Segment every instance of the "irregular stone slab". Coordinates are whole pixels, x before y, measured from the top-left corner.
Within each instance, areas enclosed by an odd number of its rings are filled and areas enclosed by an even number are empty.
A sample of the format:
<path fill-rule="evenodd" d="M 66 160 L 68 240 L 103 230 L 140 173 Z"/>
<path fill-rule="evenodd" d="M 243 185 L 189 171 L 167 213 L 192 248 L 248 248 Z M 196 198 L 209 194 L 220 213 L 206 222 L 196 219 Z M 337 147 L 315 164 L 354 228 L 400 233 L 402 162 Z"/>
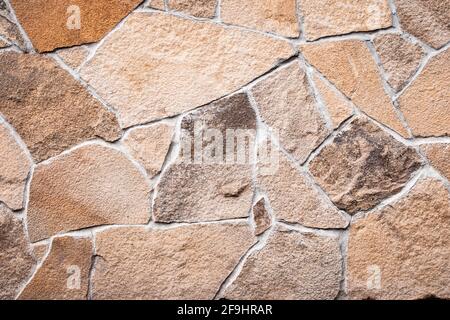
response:
<path fill-rule="evenodd" d="M 7 40 L 12 43 L 18 46 L 21 50 L 26 50 L 26 46 L 22 36 L 19 29 L 15 24 L 5 17 L 0 16 L 0 36 L 2 36 Z"/>
<path fill-rule="evenodd" d="M 164 12 L 165 8 L 165 0 L 151 0 L 147 5 L 146 3 L 146 7 L 153 8 L 151 9 L 163 10 Z"/>
<path fill-rule="evenodd" d="M 193 299 L 209 300 L 214 298 L 222 283 L 233 270 L 246 251 L 255 243 L 255 239 L 249 226 L 244 223 L 215 224 L 191 225 L 163 230 L 148 230 L 138 227 L 114 228 L 98 233 L 96 237 L 96 252 L 99 258 L 94 270 L 92 282 L 92 293 L 93 299 L 148 299 L 152 300 Z"/>
<path fill-rule="evenodd" d="M 215 16 L 216 6 L 216 0 L 169 0 L 168 5 L 170 9 L 182 12 L 196 17 L 207 18 L 212 18 Z"/>
<path fill-rule="evenodd" d="M 77 149 L 48 163 L 38 165 L 35 169 L 31 183 L 27 217 L 30 239 L 34 242 L 50 237 L 58 233 L 100 225 L 115 224 L 146 224 L 150 218 L 149 197 L 150 188 L 141 172 L 119 151 L 96 144 L 91 144 Z"/>
<path fill-rule="evenodd" d="M 32 164 L 31 161 L 26 153 L 14 138 L 9 130 L 2 124 L 0 119 L 0 202 L 5 203 L 10 209 L 17 210 L 23 208 L 23 200 L 26 181 Z"/>
<path fill-rule="evenodd" d="M 362 210 L 371 209 L 385 199 L 399 192 L 422 165 L 421 158 L 414 149 L 405 146 L 386 133 L 376 125 L 365 118 L 360 117 L 354 119 L 348 126 L 335 137 L 332 143 L 324 147 L 321 151 L 311 162 L 309 166 L 310 171 L 320 185 L 327 193 L 331 199 L 339 208 L 352 214 Z"/>
<path fill-rule="evenodd" d="M 414 74 L 418 69 L 421 61 L 425 54 L 425 52 L 419 44 L 410 42 L 399 34 L 380 34 L 374 38 L 373 42 L 378 55 L 380 58 L 382 66 L 386 73 L 387 81 L 394 90 L 398 92 L 402 89 L 407 82 Z"/>
<path fill-rule="evenodd" d="M 248 217 L 251 208 L 253 192 L 252 181 L 252 164 L 248 156 L 241 162 L 235 157 L 237 150 L 228 151 L 226 142 L 234 140 L 228 138 L 226 130 L 230 130 L 239 137 L 240 129 L 248 139 L 246 144 L 239 144 L 244 150 L 253 152 L 254 141 L 256 133 L 256 116 L 245 94 L 238 94 L 228 98 L 222 99 L 184 117 L 181 126 L 183 131 L 182 144 L 192 142 L 184 148 L 188 155 L 182 151 L 175 163 L 164 172 L 158 186 L 153 208 L 153 216 L 157 222 L 196 222 Z M 216 146 L 215 140 L 223 142 L 215 149 L 209 148 Z M 230 154 L 234 159 L 230 162 L 225 162 Z M 216 158 L 208 156 L 214 152 L 218 153 Z M 197 137 L 204 137 L 198 142 Z"/>
<path fill-rule="evenodd" d="M 297 18 L 296 9 L 296 0 L 248 0 L 244 1 L 234 0 L 221 0 L 220 16 L 222 21 L 226 23 L 244 26 L 250 28 L 265 32 L 277 33 L 286 37 L 296 38 L 299 37 L 300 31 Z"/>
<path fill-rule="evenodd" d="M 443 136 L 450 135 L 450 94 L 448 89 L 450 84 L 450 49 L 447 50 L 432 58 L 421 73 L 415 80 L 406 90 L 399 99 L 399 105 L 414 135 L 423 137 L 436 136 Z"/>
<path fill-rule="evenodd" d="M 441 182 L 433 179 L 424 179 L 417 184 L 406 197 L 358 221 L 351 226 L 349 238 L 348 255 L 348 289 L 350 297 L 356 299 L 420 299 L 433 297 L 445 299 L 450 299 L 450 270 L 449 265 L 450 255 L 450 203 L 448 191 Z"/>
<path fill-rule="evenodd" d="M 77 46 L 79 47 L 75 47 L 64 49 L 58 50 L 57 53 L 60 58 L 70 67 L 74 69 L 78 69 L 86 59 L 89 55 L 89 51 L 86 47 L 82 46 Z"/>
<path fill-rule="evenodd" d="M 441 173 L 450 181 L 450 144 L 445 144 L 436 144 L 424 145 L 421 149 L 425 151 L 425 153 L 431 164 L 434 167 Z"/>
<path fill-rule="evenodd" d="M 263 233 L 271 227 L 272 221 L 271 217 L 268 211 L 267 212 L 266 202 L 265 198 L 261 198 L 253 207 L 253 218 L 256 226 L 255 231 L 255 235 L 259 235 Z"/>
<path fill-rule="evenodd" d="M 51 250 L 42 265 L 36 272 L 31 280 L 20 294 L 19 299 L 24 300 L 82 300 L 87 299 L 88 291 L 89 274 L 93 252 L 93 245 L 90 238 L 78 238 L 66 236 L 54 238 L 51 245 Z"/>
<path fill-rule="evenodd" d="M 100 137 L 108 141 L 114 141 L 120 137 L 120 129 L 114 114 L 110 112 L 67 72 L 59 67 L 52 59 L 43 56 L 23 54 L 12 52 L 6 52 L 0 55 L 0 111 L 16 130 L 27 145 L 34 159 L 38 162 L 50 158 L 75 145 L 87 140 Z"/>
<path fill-rule="evenodd" d="M 10 300 L 15 298 L 22 285 L 29 277 L 36 262 L 32 255 L 22 222 L 18 219 L 7 209 L 0 205 L 0 289 L 0 300 Z"/>
<path fill-rule="evenodd" d="M 97 51 L 96 55 L 81 70 L 82 77 L 91 84 L 102 97 L 119 112 L 122 125 L 126 127 L 178 114 L 205 104 L 237 90 L 276 65 L 279 61 L 287 59 L 294 54 L 293 49 L 288 42 L 263 35 L 235 28 L 225 28 L 214 23 L 194 21 L 165 14 L 145 13 L 137 13 L 131 15 L 122 27 L 109 37 Z"/>
<path fill-rule="evenodd" d="M 345 217 L 330 201 L 326 201 L 325 196 L 320 193 L 307 178 L 305 174 L 301 172 L 280 152 L 279 157 L 279 168 L 271 174 L 263 174 L 264 170 L 261 164 L 258 168 L 258 185 L 266 192 L 275 216 L 277 219 L 292 223 L 298 223 L 308 227 L 330 229 L 344 228 L 349 224 Z M 279 152 L 276 150 L 272 152 Z"/>
<path fill-rule="evenodd" d="M 290 153 L 300 162 L 304 162 L 310 154 L 326 137 L 330 133 L 322 116 L 309 86 L 307 77 L 305 72 L 300 66 L 297 60 L 286 67 L 276 71 L 268 78 L 259 83 L 251 90 L 258 106 L 263 121 L 273 129 L 277 130 L 281 144 Z"/>
<path fill-rule="evenodd" d="M 164 124 L 157 124 L 149 127 L 138 128 L 130 130 L 124 138 L 123 143 L 130 153 L 146 170 L 150 177 L 157 175 L 161 170 L 169 150 L 174 132 L 174 128 L 172 125 Z"/>
<path fill-rule="evenodd" d="M 343 1 L 329 0 L 316 0 L 312 1 L 301 1 L 300 8 L 302 14 L 306 39 L 311 41 L 326 36 L 340 35 L 355 32 L 361 32 L 387 28 L 392 26 L 392 14 L 387 0 L 365 0 L 353 1 L 347 0 Z"/>
<path fill-rule="evenodd" d="M 339 292 L 342 273 L 342 260 L 340 252 L 338 239 L 310 234 L 303 234 L 295 231 L 278 228 L 269 239 L 264 248 L 251 254 L 247 259 L 239 275 L 225 292 L 225 298 L 229 299 L 248 300 L 308 300 L 313 299 L 317 300 L 334 299 Z"/>
<path fill-rule="evenodd" d="M 342 41 L 335 41 L 306 45 L 301 46 L 301 50 L 307 60 L 314 66 L 341 91 L 357 106 L 364 112 L 397 132 L 405 137 L 409 137 L 408 133 L 399 119 L 395 111 L 390 97 L 386 94 L 378 68 L 372 55 L 364 42 L 357 40 L 346 40 Z"/>
<path fill-rule="evenodd" d="M 6 48 L 10 46 L 12 46 L 7 42 L 5 41 L 0 39 L 0 48 Z"/>
<path fill-rule="evenodd" d="M 36 259 L 38 262 L 39 263 L 43 261 L 49 251 L 50 245 L 46 243 L 41 243 L 43 244 L 34 244 L 32 247 L 33 254 Z"/>
<path fill-rule="evenodd" d="M 402 29 L 415 36 L 436 49 L 440 48 L 450 41 L 450 2 L 447 0 L 395 0 L 397 12 Z"/>
<path fill-rule="evenodd" d="M 95 42 L 103 38 L 106 34 L 138 5 L 144 0 L 98 0 L 94 1 L 90 0 L 10 0 L 18 19 L 38 52 L 47 52 L 59 48 Z"/>

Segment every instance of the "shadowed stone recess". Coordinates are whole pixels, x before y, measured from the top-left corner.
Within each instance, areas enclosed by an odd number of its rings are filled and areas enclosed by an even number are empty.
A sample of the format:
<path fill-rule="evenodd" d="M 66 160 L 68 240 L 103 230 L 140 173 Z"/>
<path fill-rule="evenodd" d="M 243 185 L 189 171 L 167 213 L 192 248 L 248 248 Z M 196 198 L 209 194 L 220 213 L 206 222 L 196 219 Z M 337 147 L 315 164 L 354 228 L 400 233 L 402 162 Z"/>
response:
<path fill-rule="evenodd" d="M 261 198 L 253 207 L 253 218 L 256 226 L 255 231 L 255 235 L 260 235 L 270 228 L 272 223 L 272 219 L 267 209 L 267 206 L 265 198 Z"/>

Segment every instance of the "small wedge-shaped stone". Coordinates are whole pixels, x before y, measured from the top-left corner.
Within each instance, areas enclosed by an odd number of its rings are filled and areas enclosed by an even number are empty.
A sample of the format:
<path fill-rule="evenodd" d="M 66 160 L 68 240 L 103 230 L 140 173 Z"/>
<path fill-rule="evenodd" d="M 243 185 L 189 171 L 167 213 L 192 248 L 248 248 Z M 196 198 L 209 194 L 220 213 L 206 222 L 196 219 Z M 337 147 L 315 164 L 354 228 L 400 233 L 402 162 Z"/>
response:
<path fill-rule="evenodd" d="M 217 0 L 169 0 L 168 5 L 170 9 L 182 12 L 196 17 L 205 18 L 212 18 L 215 16 Z"/>
<path fill-rule="evenodd" d="M 33 242 L 47 238 L 58 233 L 100 225 L 115 224 L 142 224 L 147 223 L 150 217 L 149 198 L 150 188 L 141 172 L 120 152 L 114 149 L 95 144 L 91 144 L 77 149 L 65 155 L 55 158 L 52 162 L 38 165 L 34 172 L 30 190 L 30 197 L 28 207 L 28 229 L 30 237 Z"/>
<path fill-rule="evenodd" d="M 432 144 L 421 147 L 421 149 L 425 151 L 425 153 L 431 164 L 434 167 L 441 173 L 450 181 L 450 144 L 437 143 L 439 144 Z"/>
<path fill-rule="evenodd" d="M 67 47 L 99 41 L 104 36 L 118 23 L 139 4 L 144 0 L 141 0 L 38 0 L 10 0 L 18 19 L 28 35 L 37 51 L 42 52 L 52 51 L 57 48 Z"/>
<path fill-rule="evenodd" d="M 301 233 L 279 227 L 276 231 L 272 234 L 264 248 L 251 254 L 247 259 L 239 275 L 225 292 L 225 298 L 229 299 L 250 300 L 332 300 L 337 296 L 340 287 L 342 268 L 339 240 L 335 238 L 318 236 L 313 234 Z"/>
<path fill-rule="evenodd" d="M 145 4 L 145 6 L 153 9 L 162 10 L 164 11 L 165 9 L 165 0 L 150 0 L 150 2 Z"/>
<path fill-rule="evenodd" d="M 148 230 L 138 227 L 115 228 L 98 233 L 96 237 L 96 253 L 99 258 L 94 270 L 92 281 L 92 293 L 93 299 L 149 299 L 153 300 L 168 299 L 213 299 L 223 282 L 234 269 L 243 255 L 256 242 L 249 226 L 244 223 L 213 224 L 209 224 L 184 226 L 165 230 Z"/>
<path fill-rule="evenodd" d="M 62 49 L 57 51 L 58 56 L 70 67 L 76 70 L 79 68 L 86 59 L 89 54 L 89 50 L 84 46 L 78 46 L 76 47 L 69 48 L 65 49 Z"/>
<path fill-rule="evenodd" d="M 432 179 L 424 179 L 419 182 L 407 196 L 381 210 L 372 213 L 366 218 L 359 220 L 351 226 L 348 249 L 348 284 L 349 296 L 354 299 L 414 299 L 435 298 L 450 299 L 450 270 L 449 266 L 450 256 L 450 207 L 449 192 L 440 181 Z"/>
<path fill-rule="evenodd" d="M 450 1 L 446 0 L 396 0 L 395 2 L 402 29 L 406 31 L 420 39 L 436 49 L 440 48 L 450 41 Z"/>
<path fill-rule="evenodd" d="M 318 183 L 328 194 L 333 202 L 340 208 L 352 214 L 358 211 L 371 209 L 384 199 L 399 192 L 411 178 L 414 173 L 419 169 L 422 163 L 419 154 L 413 149 L 405 146 L 386 133 L 376 125 L 365 118 L 361 117 L 355 119 L 336 136 L 331 144 L 327 145 L 310 163 L 310 170 Z"/>
<path fill-rule="evenodd" d="M 261 198 L 253 207 L 253 217 L 255 225 L 255 235 L 259 235 L 263 233 L 270 228 L 270 227 L 272 223 L 272 219 L 267 209 L 266 201 L 265 198 Z"/>
<path fill-rule="evenodd" d="M 450 93 L 449 89 L 450 85 L 450 49 L 447 50 L 432 58 L 421 73 L 406 90 L 399 99 L 400 108 L 404 115 L 414 135 L 423 137 L 438 136 L 445 136 L 450 135 Z"/>
<path fill-rule="evenodd" d="M 0 201 L 6 204 L 10 208 L 17 211 L 23 207 L 23 200 L 26 180 L 28 176 L 31 166 L 31 161 L 26 153 L 14 138 L 9 130 L 0 120 Z"/>
<path fill-rule="evenodd" d="M 93 245 L 90 238 L 78 238 L 66 236 L 64 237 L 57 237 L 53 239 L 50 251 L 40 267 L 36 272 L 31 280 L 20 294 L 19 299 L 26 300 L 82 300 L 87 299 L 88 291 L 89 272 L 91 267 L 93 251 Z"/>
<path fill-rule="evenodd" d="M 0 205 L 0 292 L 0 300 L 10 300 L 15 298 L 21 286 L 28 278 L 31 274 L 33 267 L 36 262 L 31 253 L 31 249 L 28 242 L 22 222 L 18 219 L 7 209 Z"/>
<path fill-rule="evenodd" d="M 399 119 L 390 98 L 384 90 L 383 83 L 378 68 L 374 59 L 368 48 L 364 42 L 359 40 L 345 40 L 343 41 L 335 41 L 306 45 L 301 46 L 301 50 L 307 60 L 314 66 L 358 107 L 364 112 L 407 138 L 408 133 Z"/>
<path fill-rule="evenodd" d="M 296 0 L 248 0 L 244 1 L 236 0 L 221 0 L 220 16 L 222 21 L 226 23 L 243 26 L 265 32 L 269 32 L 279 34 L 286 37 L 297 38 L 300 32 L 297 16 Z"/>
<path fill-rule="evenodd" d="M 10 21 L 8 18 L 0 16 L 0 35 L 10 42 L 16 45 L 23 50 L 27 49 L 26 48 L 23 38 L 17 25 Z"/>
<path fill-rule="evenodd" d="M 111 141 L 118 139 L 120 135 L 120 128 L 113 113 L 109 111 L 66 71 L 62 69 L 50 58 L 36 55 L 22 54 L 14 52 L 6 52 L 0 55 L 0 111 L 19 134 L 27 145 L 33 157 L 37 161 L 45 160 L 81 142 L 98 137 Z"/>
<path fill-rule="evenodd" d="M 110 36 L 97 51 L 96 55 L 81 69 L 81 74 L 111 106 L 118 110 L 122 125 L 126 127 L 177 114 L 201 106 L 235 91 L 272 68 L 280 61 L 288 58 L 295 53 L 288 42 L 237 28 L 225 27 L 209 22 L 194 21 L 160 13 L 137 13 L 131 15 L 120 29 Z"/>

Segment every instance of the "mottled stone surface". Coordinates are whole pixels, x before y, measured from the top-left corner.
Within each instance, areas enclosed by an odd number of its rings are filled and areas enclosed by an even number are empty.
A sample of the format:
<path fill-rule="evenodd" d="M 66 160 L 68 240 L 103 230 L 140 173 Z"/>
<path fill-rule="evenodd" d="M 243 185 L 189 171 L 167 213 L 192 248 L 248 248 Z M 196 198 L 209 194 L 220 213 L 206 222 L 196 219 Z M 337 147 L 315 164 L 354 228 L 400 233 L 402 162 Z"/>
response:
<path fill-rule="evenodd" d="M 419 44 L 413 43 L 399 34 L 379 34 L 373 41 L 378 55 L 380 58 L 382 66 L 386 73 L 387 80 L 391 87 L 396 91 L 400 91 L 406 83 L 415 73 L 418 69 L 421 61 L 425 54 L 425 52 Z"/>
<path fill-rule="evenodd" d="M 304 234 L 294 231 L 280 228 L 273 233 L 264 248 L 251 254 L 247 259 L 237 279 L 227 289 L 224 296 L 228 299 L 269 300 L 275 299 L 298 300 L 307 300 L 314 299 L 323 300 L 334 299 L 339 292 L 341 279 L 342 265 L 338 239 L 319 236 L 312 234 Z"/>
<path fill-rule="evenodd" d="M 422 163 L 418 153 L 413 149 L 402 144 L 389 135 L 376 125 L 365 118 L 356 118 L 326 146 L 310 163 L 310 171 L 316 180 L 338 207 L 350 213 L 354 213 L 358 211 L 371 209 L 385 199 L 399 192 L 411 178 L 414 173 L 419 169 Z"/>
<path fill-rule="evenodd" d="M 0 293 L 0 300 L 10 299 L 14 299 L 21 287 L 31 275 L 35 260 L 31 254 L 27 237 L 22 222 L 18 219 L 7 209 L 0 205 Z"/>
<path fill-rule="evenodd" d="M 356 1 L 346 0 L 316 0 L 312 1 L 300 1 L 300 8 L 304 21 L 305 38 L 309 40 L 314 40 L 325 36 L 340 35 L 355 32 L 362 32 L 385 28 L 392 26 L 392 14 L 387 0 L 360 0 Z"/>
<path fill-rule="evenodd" d="M 370 215 L 366 218 L 359 220 L 351 226 L 348 254 L 348 286 L 350 298 L 403 299 L 420 299 L 433 297 L 450 299 L 450 270 L 449 266 L 450 256 L 450 207 L 449 192 L 441 182 L 431 179 L 426 179 L 419 182 L 406 197 L 385 208 Z"/>
<path fill-rule="evenodd" d="M 27 300 L 82 300 L 87 299 L 89 275 L 93 251 L 93 245 L 90 238 L 78 238 L 66 236 L 64 237 L 57 237 L 53 239 L 49 253 L 45 260 L 21 293 L 18 299 Z"/>
<path fill-rule="evenodd" d="M 23 50 L 27 47 L 26 46 L 23 38 L 18 27 L 15 24 L 5 17 L 0 16 L 0 35 L 10 42 L 16 45 Z"/>
<path fill-rule="evenodd" d="M 8 128 L 0 121 L 0 197 L 0 201 L 6 204 L 10 209 L 17 210 L 22 208 L 26 181 L 31 167 L 31 161 L 25 151 L 17 142 Z"/>
<path fill-rule="evenodd" d="M 439 143 L 435 144 L 430 144 L 422 146 L 421 148 L 425 153 L 432 166 L 436 169 L 442 174 L 450 181 L 450 144 Z"/>
<path fill-rule="evenodd" d="M 81 69 L 81 76 L 87 80 L 108 103 L 118 110 L 123 125 L 128 126 L 174 115 L 208 103 L 238 89 L 273 67 L 278 61 L 286 59 L 294 54 L 293 49 L 287 42 L 236 28 L 224 28 L 211 22 L 198 22 L 168 15 L 151 13 L 138 13 L 130 16 L 126 23 L 110 37 L 97 51 L 96 56 Z"/>
<path fill-rule="evenodd" d="M 48 243 L 37 243 L 39 244 L 34 244 L 32 247 L 32 251 L 34 256 L 38 262 L 39 263 L 43 261 L 47 254 L 49 250 L 50 246 Z"/>
<path fill-rule="evenodd" d="M 421 73 L 406 90 L 399 99 L 400 108 L 404 115 L 414 135 L 424 137 L 450 135 L 450 91 L 448 90 L 450 83 L 450 49 L 447 50 L 435 56 L 430 60 Z"/>
<path fill-rule="evenodd" d="M 160 10 L 165 10 L 165 0 L 152 0 L 146 5 L 150 8 Z"/>
<path fill-rule="evenodd" d="M 0 40 L 0 49 L 2 48 L 6 48 L 10 46 L 11 44 L 1 39 Z"/>
<path fill-rule="evenodd" d="M 93 276 L 92 291 L 93 299 L 213 299 L 222 283 L 234 269 L 241 257 L 255 242 L 250 228 L 246 223 L 233 224 L 218 224 L 193 225 L 161 230 L 149 230 L 134 227 L 109 229 L 98 234 L 96 238 L 96 252 L 100 257 L 97 262 Z"/>
<path fill-rule="evenodd" d="M 429 45 L 437 49 L 443 46 L 450 41 L 450 1 L 446 0 L 395 0 L 398 15 L 402 29 L 415 36 L 425 42 Z"/>
<path fill-rule="evenodd" d="M 11 14 L 10 13 L 9 9 L 4 0 L 0 0 L 0 15 L 6 17 L 7 17 Z"/>
<path fill-rule="evenodd" d="M 52 59 L 37 55 L 27 55 L 14 52 L 0 53 L 0 111 L 15 129 L 27 145 L 35 160 L 40 161 L 50 158 L 79 143 L 97 137 L 110 141 L 120 138 L 120 129 L 114 114 L 110 112 L 67 72 L 59 67 Z"/>
<path fill-rule="evenodd" d="M 394 109 L 392 102 L 384 89 L 381 77 L 377 66 L 373 57 L 365 43 L 359 40 L 344 40 L 342 41 L 333 41 L 300 46 L 301 51 L 307 60 L 314 66 L 358 107 L 365 113 L 406 137 L 408 133 L 399 119 Z"/>
<path fill-rule="evenodd" d="M 95 144 L 91 144 L 77 149 L 48 163 L 38 165 L 34 172 L 30 190 L 30 197 L 28 207 L 28 229 L 30 237 L 33 242 L 44 239 L 61 232 L 108 224 L 142 224 L 147 223 L 150 217 L 149 187 L 140 171 L 120 152 L 114 149 Z"/>
<path fill-rule="evenodd" d="M 267 206 L 265 198 L 261 198 L 253 207 L 253 217 L 255 225 L 255 235 L 259 235 L 263 233 L 270 228 L 272 223 L 272 219 L 267 209 Z"/>
<path fill-rule="evenodd" d="M 220 16 L 222 21 L 226 23 L 243 26 L 261 31 L 279 34 L 286 37 L 297 38 L 300 33 L 296 11 L 296 0 L 248 0 L 244 1 L 236 0 L 221 0 Z"/>
<path fill-rule="evenodd" d="M 212 18 L 215 16 L 217 0 L 168 0 L 168 5 L 171 10 L 176 10 L 196 17 L 205 18 Z"/>
<path fill-rule="evenodd" d="M 57 48 L 67 47 L 99 41 L 104 36 L 118 23 L 138 5 L 144 0 L 98 0 L 94 1 L 90 0 L 10 0 L 17 17 L 37 51 L 42 52 L 52 51 Z"/>
<path fill-rule="evenodd" d="M 79 46 L 75 47 L 65 49 L 62 49 L 57 51 L 58 56 L 70 67 L 74 69 L 78 69 L 86 59 L 87 58 L 89 54 L 89 50 L 84 46 Z"/>

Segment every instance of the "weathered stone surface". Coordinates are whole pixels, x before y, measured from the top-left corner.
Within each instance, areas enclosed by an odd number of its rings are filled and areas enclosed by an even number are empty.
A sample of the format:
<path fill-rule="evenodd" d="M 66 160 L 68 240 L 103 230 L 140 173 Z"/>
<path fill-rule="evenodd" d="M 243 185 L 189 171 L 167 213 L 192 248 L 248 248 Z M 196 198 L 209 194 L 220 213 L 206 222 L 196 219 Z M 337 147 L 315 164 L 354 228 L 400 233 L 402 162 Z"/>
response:
<path fill-rule="evenodd" d="M 225 28 L 210 22 L 194 21 L 164 14 L 146 13 L 137 13 L 131 15 L 122 27 L 113 34 L 97 51 L 96 55 L 81 70 L 81 74 L 111 106 L 118 110 L 122 124 L 126 127 L 177 114 L 208 103 L 236 90 L 270 69 L 280 61 L 288 58 L 294 54 L 293 49 L 288 42 L 237 28 Z"/>
<path fill-rule="evenodd" d="M 7 17 L 11 14 L 10 13 L 9 9 L 4 0 L 0 0 L 0 16 Z"/>
<path fill-rule="evenodd" d="M 82 300 L 87 299 L 89 275 L 92 261 L 93 249 L 91 238 L 78 238 L 66 236 L 64 237 L 57 237 L 53 239 L 50 251 L 47 257 L 41 266 L 19 296 L 19 299 L 26 300 Z"/>
<path fill-rule="evenodd" d="M 447 50 L 432 58 L 425 67 L 421 74 L 415 80 L 406 90 L 399 99 L 400 108 L 404 115 L 414 135 L 426 137 L 450 135 L 450 92 L 448 89 L 450 85 L 450 49 Z"/>
<path fill-rule="evenodd" d="M 349 238 L 348 257 L 348 289 L 350 298 L 395 299 L 417 299 L 434 297 L 450 299 L 450 270 L 449 266 L 450 256 L 450 203 L 448 191 L 441 182 L 431 179 L 426 179 L 419 182 L 407 196 L 393 204 L 358 221 L 352 225 Z"/>
<path fill-rule="evenodd" d="M 409 135 L 397 115 L 389 96 L 385 92 L 380 74 L 374 59 L 367 46 L 363 41 L 355 40 L 345 40 L 343 41 L 335 41 L 306 45 L 301 46 L 301 51 L 309 62 L 314 66 L 341 91 L 356 104 L 359 108 L 370 116 L 381 122 L 405 137 Z"/>
<path fill-rule="evenodd" d="M 28 278 L 31 274 L 35 261 L 30 252 L 29 244 L 21 221 L 16 218 L 9 210 L 0 205 L 0 289 L 0 300 L 9 299 L 14 299 L 18 293 L 21 286 Z"/>
<path fill-rule="evenodd" d="M 360 117 L 355 119 L 341 132 L 335 138 L 332 143 L 326 146 L 310 163 L 310 170 L 316 180 L 338 207 L 352 214 L 358 211 L 371 209 L 384 199 L 399 192 L 411 178 L 415 171 L 419 169 L 422 163 L 420 157 L 414 149 L 405 146 L 386 133 L 376 125 L 365 118 Z"/>
<path fill-rule="evenodd" d="M 421 61 L 424 56 L 425 52 L 419 44 L 410 42 L 399 34 L 380 34 L 373 40 L 377 53 L 381 59 L 382 66 L 387 74 L 387 81 L 395 91 L 400 91 L 406 83 L 414 74 L 418 69 Z"/>
<path fill-rule="evenodd" d="M 339 291 L 341 279 L 342 265 L 338 239 L 319 236 L 312 234 L 303 234 L 295 231 L 278 228 L 269 239 L 264 248 L 250 255 L 245 262 L 242 270 L 237 278 L 226 290 L 225 297 L 229 299 L 268 300 L 276 299 L 303 300 L 315 299 L 322 300 L 335 298 Z"/>
<path fill-rule="evenodd" d="M 169 0 L 168 5 L 170 9 L 178 11 L 194 16 L 204 18 L 214 18 L 216 9 L 216 4 L 217 0 Z"/>
<path fill-rule="evenodd" d="M 107 224 L 146 224 L 150 218 L 149 197 L 150 188 L 140 171 L 120 152 L 110 148 L 95 144 L 91 144 L 77 149 L 66 155 L 56 158 L 50 163 L 38 165 L 34 172 L 30 190 L 30 197 L 28 207 L 28 229 L 30 237 L 33 242 L 47 238 L 60 232 Z"/>
<path fill-rule="evenodd" d="M 148 174 L 152 177 L 159 173 L 166 158 L 172 139 L 174 132 L 174 126 L 162 123 L 164 124 L 158 124 L 147 127 L 143 127 L 130 130 L 124 138 L 123 143 L 130 153 L 146 170 Z"/>
<path fill-rule="evenodd" d="M 243 26 L 265 32 L 276 33 L 288 37 L 297 38 L 300 33 L 296 11 L 296 0 L 248 0 L 244 1 L 234 0 L 222 0 L 221 3 L 220 15 L 223 22 Z"/>
<path fill-rule="evenodd" d="M 165 222 L 189 222 L 219 220 L 233 218 L 248 217 L 252 203 L 252 165 L 248 156 L 241 162 L 235 156 L 235 147 L 229 152 L 226 146 L 228 141 L 234 141 L 227 137 L 227 130 L 233 130 L 233 133 L 239 133 L 235 130 L 243 130 L 249 139 L 243 147 L 244 153 L 253 152 L 253 148 L 256 130 L 256 116 L 245 94 L 237 94 L 228 98 L 222 99 L 184 117 L 182 123 L 183 134 L 182 139 L 184 147 L 175 163 L 164 173 L 159 183 L 153 208 L 153 214 L 156 221 Z M 232 162 L 225 162 L 230 155 L 234 158 Z M 217 141 L 223 142 L 216 149 Z M 216 153 L 216 157 L 212 157 L 212 153 Z M 204 136 L 202 140 L 196 138 Z"/>
<path fill-rule="evenodd" d="M 338 35 L 356 32 L 368 31 L 385 28 L 392 26 L 392 14 L 387 0 L 360 0 L 356 1 L 346 0 L 316 0 L 312 1 L 301 1 L 300 8 L 304 21 L 305 39 L 312 40 L 327 36 Z"/>
<path fill-rule="evenodd" d="M 42 261 L 46 256 L 48 251 L 49 251 L 50 245 L 46 243 L 41 243 L 43 244 L 34 244 L 32 247 L 32 251 L 34 256 L 38 262 L 38 263 Z"/>
<path fill-rule="evenodd" d="M 353 107 L 352 103 L 347 100 L 340 92 L 331 86 L 323 80 L 315 73 L 314 73 L 313 77 L 316 87 L 323 102 L 324 103 L 332 122 L 333 128 L 335 129 L 339 127 L 344 121 L 351 117 L 353 113 Z"/>
<path fill-rule="evenodd" d="M 220 288 L 221 284 L 233 270 L 243 255 L 255 242 L 250 228 L 246 223 L 233 224 L 229 223 L 219 224 L 210 224 L 186 226 L 164 230 L 149 230 L 134 227 L 109 229 L 96 235 L 96 253 L 100 256 L 94 270 L 92 286 L 93 299 L 212 299 Z"/>
<path fill-rule="evenodd" d="M 118 23 L 138 5 L 144 0 L 98 0 L 94 1 L 90 0 L 10 0 L 18 19 L 28 35 L 37 51 L 42 52 L 52 51 L 57 48 L 67 47 L 99 41 L 104 36 Z"/>
<path fill-rule="evenodd" d="M 9 130 L 2 124 L 0 119 L 0 198 L 0 202 L 4 202 L 8 207 L 14 210 L 22 209 L 23 204 L 24 191 L 27 177 L 31 167 L 31 162 L 26 153 L 16 141 Z"/>
<path fill-rule="evenodd" d="M 74 69 L 78 69 L 86 59 L 89 53 L 89 51 L 86 47 L 82 46 L 79 46 L 70 48 L 64 49 L 62 49 L 57 51 L 58 56 L 70 67 Z"/>
<path fill-rule="evenodd" d="M 269 126 L 277 131 L 281 143 L 286 150 L 292 154 L 299 162 L 304 162 L 312 151 L 324 140 L 329 133 L 325 122 L 320 113 L 319 108 L 310 89 L 305 71 L 301 68 L 298 61 L 295 61 L 286 67 L 274 73 L 268 78 L 259 83 L 251 90 L 258 106 L 263 121 Z"/>
<path fill-rule="evenodd" d="M 146 6 L 150 8 L 156 9 L 159 10 L 165 10 L 165 0 L 151 0 Z"/>
<path fill-rule="evenodd" d="M 80 84 L 68 73 L 60 68 L 54 61 L 47 57 L 10 52 L 0 53 L 0 111 L 16 130 L 27 145 L 35 160 L 40 161 L 47 159 L 60 153 L 68 148 L 86 140 L 98 137 L 111 141 L 118 139 L 120 135 L 120 129 L 114 114 L 108 111 Z"/>
<path fill-rule="evenodd" d="M 26 47 L 22 36 L 18 28 L 15 24 L 5 17 L 0 16 L 0 35 L 10 42 L 15 44 L 20 48 L 24 50 L 25 50 Z"/>
<path fill-rule="evenodd" d="M 259 235 L 263 233 L 271 227 L 272 221 L 271 217 L 268 211 L 266 206 L 266 202 L 265 198 L 261 198 L 253 207 L 253 218 L 256 226 L 255 231 L 255 235 Z"/>
<path fill-rule="evenodd" d="M 396 0 L 395 2 L 402 29 L 417 37 L 436 49 L 440 48 L 450 41 L 450 1 L 446 0 Z"/>
<path fill-rule="evenodd" d="M 425 151 L 426 156 L 430 162 L 433 167 L 435 168 L 441 173 L 450 181 L 450 144 L 431 144 L 429 145 L 424 145 L 421 149 Z"/>
<path fill-rule="evenodd" d="M 0 40 L 0 49 L 2 48 L 6 48 L 10 46 L 11 45 L 7 42 L 1 39 Z"/>
<path fill-rule="evenodd" d="M 280 152 L 279 154 L 279 168 L 271 174 L 262 174 L 263 170 L 262 166 L 258 166 L 258 182 L 260 187 L 265 190 L 276 218 L 282 220 L 293 223 L 298 223 L 308 227 L 328 229 L 333 228 L 344 228 L 349 224 L 343 214 L 333 206 L 331 202 L 325 200 L 325 198 L 318 190 L 314 188 L 312 182 L 308 181 L 307 176 L 301 172 Z M 279 152 L 275 150 L 271 152 Z"/>

